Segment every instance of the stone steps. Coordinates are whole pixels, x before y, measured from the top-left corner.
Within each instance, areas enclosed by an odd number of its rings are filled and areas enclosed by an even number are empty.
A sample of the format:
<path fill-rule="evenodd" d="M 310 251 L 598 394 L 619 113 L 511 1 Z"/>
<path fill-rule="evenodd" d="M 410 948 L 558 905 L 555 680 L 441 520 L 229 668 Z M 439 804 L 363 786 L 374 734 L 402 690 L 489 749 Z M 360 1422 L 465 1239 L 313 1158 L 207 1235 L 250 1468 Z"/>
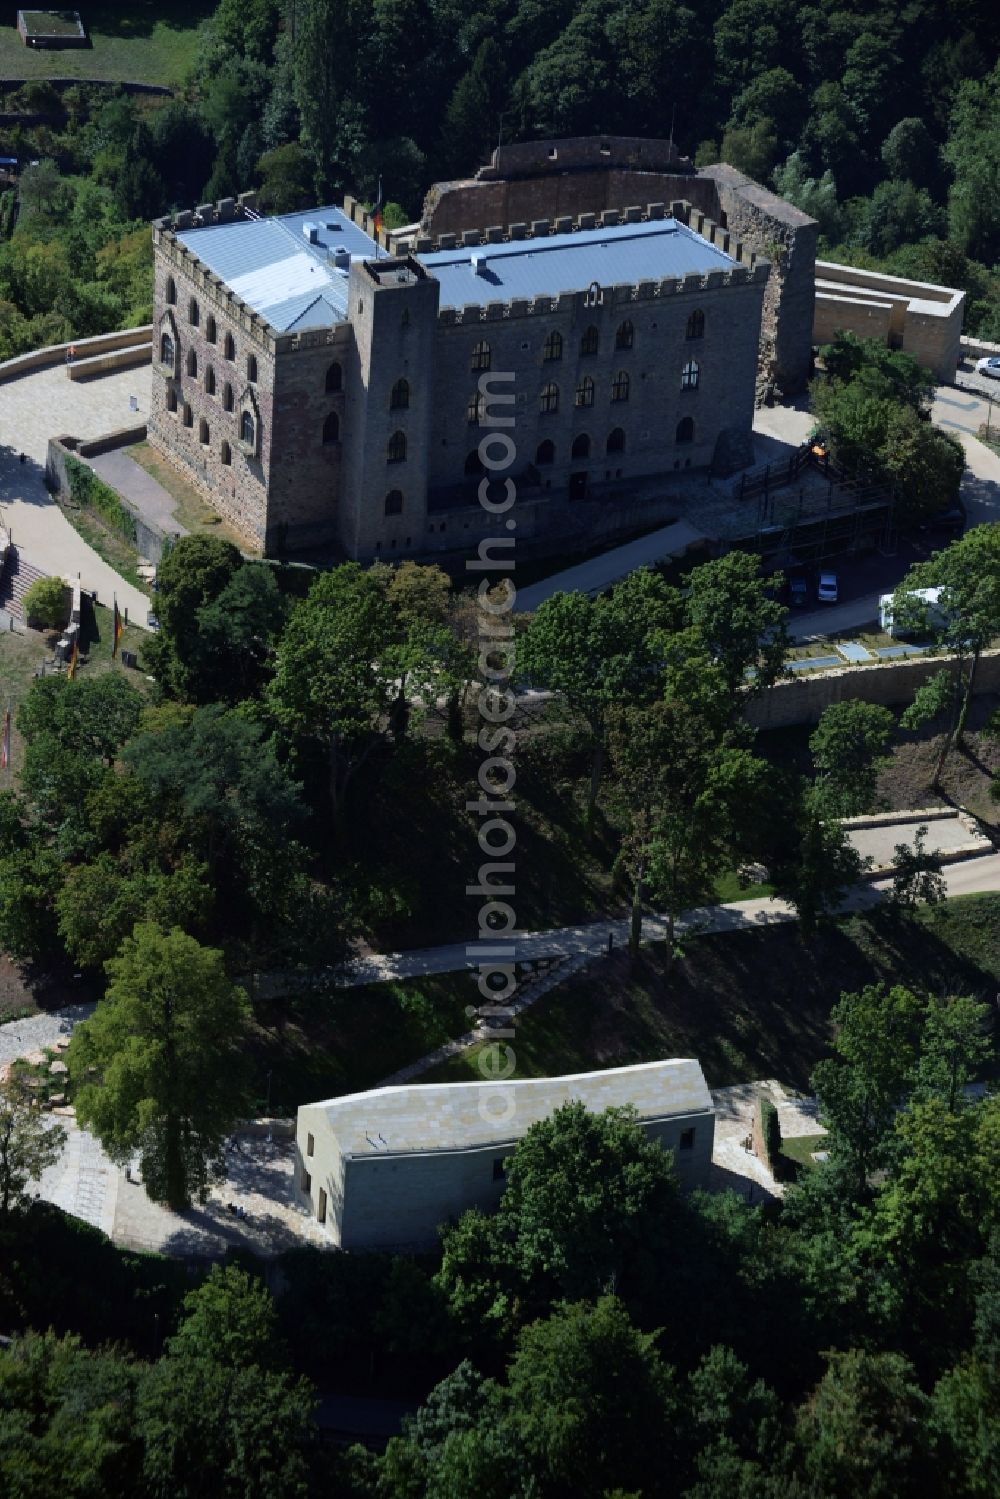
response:
<path fill-rule="evenodd" d="M 26 592 L 37 579 L 49 576 L 46 572 L 25 561 L 16 548 L 12 544 L 8 550 L 0 581 L 0 607 L 17 618 L 23 620 L 23 599 Z"/>

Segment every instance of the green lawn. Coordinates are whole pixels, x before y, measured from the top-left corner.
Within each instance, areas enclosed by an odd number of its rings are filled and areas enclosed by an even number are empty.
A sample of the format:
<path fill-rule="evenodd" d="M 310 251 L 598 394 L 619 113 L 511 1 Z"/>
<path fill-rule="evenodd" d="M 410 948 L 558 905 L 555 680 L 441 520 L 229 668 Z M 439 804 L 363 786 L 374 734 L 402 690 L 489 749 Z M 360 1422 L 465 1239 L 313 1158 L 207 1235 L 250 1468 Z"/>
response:
<path fill-rule="evenodd" d="M 824 1150 L 828 1144 L 828 1137 L 822 1134 L 783 1139 L 781 1153 L 792 1164 L 788 1171 L 788 1176 L 791 1180 L 803 1170 L 815 1170 L 818 1164 L 813 1158 L 813 1152 Z"/>
<path fill-rule="evenodd" d="M 198 57 L 198 25 L 215 11 L 215 0 L 106 0 L 102 3 L 84 3 L 78 8 L 92 45 L 86 48 L 40 49 L 25 47 L 16 29 L 16 7 L 7 9 L 12 24 L 0 28 L 0 81 L 50 77 L 143 82 L 174 87 L 180 85 Z"/>
<path fill-rule="evenodd" d="M 205 531 L 230 541 L 242 551 L 247 547 L 247 541 L 231 528 L 175 466 L 164 458 L 146 442 L 141 442 L 127 448 L 128 455 L 157 481 L 175 501 L 174 519 L 188 532 Z"/>
<path fill-rule="evenodd" d="M 68 521 L 97 554 L 125 580 L 151 598 L 148 582 L 138 574 L 139 555 L 135 547 L 118 532 L 111 529 L 96 510 L 83 508 L 65 502 L 59 497 L 58 503 Z"/>
<path fill-rule="evenodd" d="M 830 1009 L 843 993 L 877 982 L 898 982 L 935 993 L 969 993 L 992 1003 L 1000 981 L 1000 894 L 956 899 L 911 921 L 883 911 L 848 918 L 808 940 L 792 924 L 761 931 L 702 937 L 691 942 L 685 957 L 667 969 L 660 949 L 646 949 L 633 968 L 624 952 L 597 963 L 552 991 L 519 1019 L 513 1044 L 518 1076 L 540 1076 L 641 1063 L 671 1056 L 699 1058 L 712 1088 L 769 1076 L 806 1090 L 811 1070 L 828 1047 Z M 478 1076 L 475 1049 L 423 1076 L 420 1081 L 467 1080 Z"/>

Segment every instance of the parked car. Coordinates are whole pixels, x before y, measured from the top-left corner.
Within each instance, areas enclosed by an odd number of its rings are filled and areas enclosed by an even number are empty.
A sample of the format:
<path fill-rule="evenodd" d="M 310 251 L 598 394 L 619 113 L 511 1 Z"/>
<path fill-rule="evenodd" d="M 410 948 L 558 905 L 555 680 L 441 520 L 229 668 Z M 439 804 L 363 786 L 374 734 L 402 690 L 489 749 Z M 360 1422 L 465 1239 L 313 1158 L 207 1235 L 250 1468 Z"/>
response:
<path fill-rule="evenodd" d="M 146 619 L 147 628 L 152 631 L 159 631 L 160 625 L 156 614 L 152 611 L 148 611 Z"/>
<path fill-rule="evenodd" d="M 961 535 L 965 527 L 967 516 L 964 504 L 960 500 L 943 510 L 932 515 L 927 522 L 927 529 L 948 531 L 957 535 Z"/>
<path fill-rule="evenodd" d="M 794 607 L 803 607 L 807 605 L 809 592 L 807 578 L 800 576 L 792 576 L 788 583 L 790 604 Z"/>
<path fill-rule="evenodd" d="M 839 592 L 838 577 L 836 573 L 830 572 L 821 572 L 819 576 L 817 591 L 818 602 L 833 604 L 838 602 Z"/>
<path fill-rule="evenodd" d="M 1000 357 L 986 357 L 977 361 L 976 366 L 976 372 L 989 377 L 1000 379 Z"/>

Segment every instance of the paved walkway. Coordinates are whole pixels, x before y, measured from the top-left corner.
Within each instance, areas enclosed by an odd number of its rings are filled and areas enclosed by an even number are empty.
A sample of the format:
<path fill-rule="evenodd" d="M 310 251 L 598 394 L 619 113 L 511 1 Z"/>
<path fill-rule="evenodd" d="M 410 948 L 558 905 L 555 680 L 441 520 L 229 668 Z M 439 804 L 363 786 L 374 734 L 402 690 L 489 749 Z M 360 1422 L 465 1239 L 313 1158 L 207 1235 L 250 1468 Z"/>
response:
<path fill-rule="evenodd" d="M 636 569 L 651 565 L 668 557 L 681 555 L 691 546 L 704 540 L 704 534 L 686 521 L 678 521 L 518 591 L 514 612 L 530 612 L 555 593 L 576 591 L 592 595 L 601 592 Z"/>
<path fill-rule="evenodd" d="M 177 502 L 159 482 L 121 448 L 88 460 L 96 474 L 134 505 L 142 517 L 156 530 L 186 536 L 188 531 L 173 517 Z"/>
<path fill-rule="evenodd" d="M 978 846 L 985 857 L 992 853 L 992 845 L 972 818 L 955 813 L 952 817 L 925 819 L 917 817 L 907 822 L 887 822 L 860 829 L 849 830 L 848 838 L 861 856 L 872 860 L 872 869 L 891 868 L 897 845 L 904 844 L 912 847 L 919 827 L 926 827 L 925 847 L 929 853 L 947 855 Z"/>
<path fill-rule="evenodd" d="M 79 576 L 84 589 L 97 592 L 100 603 L 109 603 L 116 592 L 120 606 L 128 608 L 130 621 L 144 628 L 149 603 L 146 596 L 119 577 L 73 529 L 43 485 L 49 438 L 62 434 L 88 439 L 121 427 L 133 426 L 148 416 L 152 377 L 148 366 L 114 373 L 86 382 L 70 382 L 63 364 L 0 384 L 0 520 L 27 561 L 51 574 Z M 130 396 L 137 397 L 138 411 L 130 410 Z M 21 452 L 27 456 L 24 465 L 18 460 Z"/>

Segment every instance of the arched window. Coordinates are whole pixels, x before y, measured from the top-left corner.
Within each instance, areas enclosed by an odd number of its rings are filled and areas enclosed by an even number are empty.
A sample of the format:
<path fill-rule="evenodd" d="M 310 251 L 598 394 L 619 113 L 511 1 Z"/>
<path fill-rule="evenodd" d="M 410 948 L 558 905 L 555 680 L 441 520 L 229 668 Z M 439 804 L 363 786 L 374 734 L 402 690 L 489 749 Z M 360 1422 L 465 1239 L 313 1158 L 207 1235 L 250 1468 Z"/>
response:
<path fill-rule="evenodd" d="M 160 345 L 160 360 L 162 364 L 173 368 L 175 360 L 175 348 L 173 340 L 169 333 L 164 332 L 161 336 Z"/>
<path fill-rule="evenodd" d="M 681 390 L 687 390 L 698 389 L 700 373 L 699 364 L 695 361 L 689 359 L 682 368 L 681 381 Z"/>
<path fill-rule="evenodd" d="M 168 412 L 173 413 L 177 412 L 178 405 L 176 389 L 171 385 L 167 387 L 166 398 L 166 404 Z"/>
<path fill-rule="evenodd" d="M 408 382 L 405 378 L 401 378 L 393 385 L 390 396 L 390 409 L 405 409 L 409 407 L 410 392 Z"/>
<path fill-rule="evenodd" d="M 253 413 L 249 411 L 245 411 L 241 414 L 240 429 L 240 438 L 243 443 L 252 448 L 255 444 L 255 421 Z"/>
<path fill-rule="evenodd" d="M 325 380 L 325 389 L 327 393 L 335 393 L 341 391 L 342 387 L 342 368 L 339 362 L 335 362 L 331 363 L 327 370 Z"/>
<path fill-rule="evenodd" d="M 540 412 L 545 413 L 554 413 L 558 411 L 559 405 L 559 389 L 557 385 L 550 382 L 543 387 L 540 396 Z"/>
<path fill-rule="evenodd" d="M 171 305 L 176 305 L 177 300 L 176 285 L 173 277 L 169 275 L 166 281 L 165 294 L 166 302 Z"/>
<path fill-rule="evenodd" d="M 199 305 L 196 299 L 192 297 L 189 301 L 188 316 L 188 320 L 191 325 L 196 327 L 199 325 L 200 317 Z"/>
<path fill-rule="evenodd" d="M 594 403 L 594 392 L 595 388 L 593 379 L 589 376 L 585 376 L 576 389 L 575 396 L 575 405 L 579 408 L 591 407 Z"/>
<path fill-rule="evenodd" d="M 387 444 L 386 461 L 390 463 L 403 462 L 406 457 L 407 445 L 405 433 L 398 429 L 391 436 Z"/>
<path fill-rule="evenodd" d="M 482 421 L 485 409 L 485 398 L 482 392 L 477 392 L 470 399 L 467 406 L 467 422 L 471 425 L 476 425 Z"/>
<path fill-rule="evenodd" d="M 196 352 L 192 349 L 188 351 L 186 367 L 188 376 L 196 377 L 198 372 L 198 364 Z"/>
<path fill-rule="evenodd" d="M 214 316 L 209 315 L 206 320 L 205 333 L 206 340 L 210 343 L 215 344 L 217 340 L 217 326 Z"/>
<path fill-rule="evenodd" d="M 555 459 L 555 446 L 552 440 L 546 439 L 537 447 L 535 461 L 537 466 L 551 465 Z"/>
<path fill-rule="evenodd" d="M 703 310 L 697 309 L 690 314 L 687 321 L 686 334 L 686 338 L 691 339 L 696 339 L 704 336 L 705 322 L 705 316 Z"/>
<path fill-rule="evenodd" d="M 199 422 L 199 442 L 203 445 L 207 446 L 210 441 L 210 431 L 208 422 L 205 418 L 201 418 Z"/>
<path fill-rule="evenodd" d="M 206 393 L 213 396 L 216 392 L 216 379 L 214 369 L 210 364 L 206 367 L 204 380 Z"/>
<path fill-rule="evenodd" d="M 484 467 L 478 449 L 473 449 L 467 455 L 464 466 L 464 471 L 467 476 L 478 476 L 484 472 Z"/>
<path fill-rule="evenodd" d="M 491 369 L 491 347 L 488 341 L 482 340 L 475 344 L 473 349 L 471 367 L 473 371 L 487 371 Z"/>
<path fill-rule="evenodd" d="M 679 444 L 692 442 L 694 439 L 694 424 L 693 419 L 689 416 L 685 416 L 677 425 L 675 436 L 675 441 Z"/>
<path fill-rule="evenodd" d="M 234 391 L 231 384 L 227 382 L 224 387 L 223 398 L 223 404 L 225 412 L 232 412 L 234 409 Z"/>
<path fill-rule="evenodd" d="M 580 353 L 583 357 L 595 355 L 599 352 L 599 330 L 595 325 L 591 325 L 586 330 L 581 340 Z"/>
<path fill-rule="evenodd" d="M 561 333 L 557 331 L 551 331 L 546 338 L 544 345 L 543 358 L 545 362 L 551 362 L 561 360 L 563 351 L 563 341 Z"/>
<path fill-rule="evenodd" d="M 392 489 L 386 495 L 384 505 L 384 512 L 385 516 L 396 516 L 401 514 L 403 509 L 403 493 L 398 489 Z"/>
<path fill-rule="evenodd" d="M 625 452 L 625 430 L 619 427 L 612 430 L 607 439 L 606 447 L 606 451 L 608 455 Z"/>
<path fill-rule="evenodd" d="M 228 441 L 223 440 L 221 447 L 221 461 L 224 466 L 231 466 L 232 460 L 232 456 L 231 447 Z"/>
<path fill-rule="evenodd" d="M 252 354 L 248 354 L 246 361 L 246 369 L 247 379 L 249 383 L 256 383 L 258 378 L 258 371 L 257 358 Z"/>
<path fill-rule="evenodd" d="M 630 375 L 625 371 L 618 371 L 612 384 L 611 398 L 613 402 L 623 402 L 629 400 L 630 386 Z"/>
<path fill-rule="evenodd" d="M 322 435 L 322 440 L 325 445 L 336 444 L 339 440 L 339 418 L 336 412 L 330 412 L 324 421 Z"/>
<path fill-rule="evenodd" d="M 632 349 L 634 341 L 634 328 L 632 322 L 626 319 L 619 326 L 616 332 L 616 336 L 615 345 L 617 349 Z"/>
<path fill-rule="evenodd" d="M 193 416 L 191 407 L 188 403 L 184 403 L 182 414 L 183 425 L 187 428 L 193 427 Z"/>
<path fill-rule="evenodd" d="M 224 357 L 229 361 L 235 361 L 235 343 L 232 334 L 227 332 L 224 341 Z"/>
<path fill-rule="evenodd" d="M 572 446 L 571 455 L 573 459 L 581 459 L 590 457 L 590 437 L 586 434 L 579 434 L 574 440 Z"/>

